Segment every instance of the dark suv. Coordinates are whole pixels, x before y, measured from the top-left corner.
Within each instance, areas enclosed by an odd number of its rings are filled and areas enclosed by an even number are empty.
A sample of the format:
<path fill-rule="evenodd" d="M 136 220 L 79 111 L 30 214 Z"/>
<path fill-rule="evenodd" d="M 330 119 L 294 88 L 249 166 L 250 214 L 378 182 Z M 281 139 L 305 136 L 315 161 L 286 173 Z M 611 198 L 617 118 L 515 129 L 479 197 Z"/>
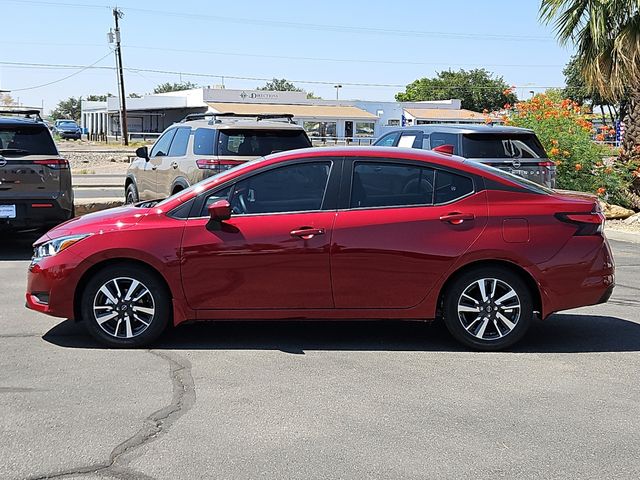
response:
<path fill-rule="evenodd" d="M 48 229 L 74 216 L 72 183 L 69 163 L 60 156 L 49 130 L 40 117 L 38 110 L 17 110 L 0 110 L 0 230 L 15 230 Z"/>
<path fill-rule="evenodd" d="M 435 150 L 456 155 L 501 169 L 551 188 L 555 188 L 556 170 L 554 162 L 549 160 L 544 149 L 533 130 L 514 127 L 482 125 L 461 125 L 431 124 L 407 127 L 390 131 L 379 138 L 374 144 L 378 146 L 393 146 Z"/>

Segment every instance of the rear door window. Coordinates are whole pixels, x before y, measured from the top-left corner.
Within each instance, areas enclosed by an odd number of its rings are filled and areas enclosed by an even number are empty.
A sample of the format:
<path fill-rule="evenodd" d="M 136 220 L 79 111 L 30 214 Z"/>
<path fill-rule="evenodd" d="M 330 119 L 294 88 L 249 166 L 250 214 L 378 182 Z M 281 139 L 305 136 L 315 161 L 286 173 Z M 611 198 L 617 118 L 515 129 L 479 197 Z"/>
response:
<path fill-rule="evenodd" d="M 175 134 L 169 150 L 168 156 L 173 157 L 180 157 L 186 155 L 187 148 L 191 131 L 191 127 L 181 127 L 175 130 L 177 130 Z"/>
<path fill-rule="evenodd" d="M 419 205 L 431 205 L 433 201 L 434 169 L 399 163 L 357 162 L 354 167 L 352 182 L 350 208 L 383 207 Z"/>
<path fill-rule="evenodd" d="M 466 196 L 474 191 L 474 187 L 472 179 L 468 177 L 441 170 L 437 170 L 436 173 L 435 186 L 436 184 L 435 195 L 435 203 L 438 204 L 448 203 Z"/>
<path fill-rule="evenodd" d="M 11 156 L 36 155 L 58 155 L 57 150 L 49 131 L 44 125 L 37 124 L 31 125 L 4 125 L 0 126 L 0 154 L 7 157 Z"/>
<path fill-rule="evenodd" d="M 214 155 L 215 130 L 211 128 L 197 128 L 194 133 L 193 149 L 193 153 L 197 155 Z"/>
<path fill-rule="evenodd" d="M 546 158 L 546 154 L 542 146 L 537 138 L 534 134 L 465 134 L 462 139 L 463 147 L 463 156 L 467 158 L 481 159 L 485 158 L 490 159 L 532 158 L 530 159 Z"/>
<path fill-rule="evenodd" d="M 258 129 L 254 130 L 248 129 L 221 129 L 219 132 L 218 145 L 218 155 L 241 156 L 264 156 L 278 152 L 309 147 L 311 146 L 310 142 L 304 130 L 278 130 Z"/>

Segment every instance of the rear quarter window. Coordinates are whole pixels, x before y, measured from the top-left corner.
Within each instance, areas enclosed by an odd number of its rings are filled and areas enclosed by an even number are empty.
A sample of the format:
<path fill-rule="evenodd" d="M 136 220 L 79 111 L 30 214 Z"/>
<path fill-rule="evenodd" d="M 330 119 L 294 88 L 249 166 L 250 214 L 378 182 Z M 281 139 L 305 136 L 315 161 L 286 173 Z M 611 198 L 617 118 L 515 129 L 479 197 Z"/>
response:
<path fill-rule="evenodd" d="M 436 174 L 435 204 L 441 204 L 448 203 L 468 195 L 474 191 L 474 187 L 473 180 L 468 177 L 437 169 Z"/>

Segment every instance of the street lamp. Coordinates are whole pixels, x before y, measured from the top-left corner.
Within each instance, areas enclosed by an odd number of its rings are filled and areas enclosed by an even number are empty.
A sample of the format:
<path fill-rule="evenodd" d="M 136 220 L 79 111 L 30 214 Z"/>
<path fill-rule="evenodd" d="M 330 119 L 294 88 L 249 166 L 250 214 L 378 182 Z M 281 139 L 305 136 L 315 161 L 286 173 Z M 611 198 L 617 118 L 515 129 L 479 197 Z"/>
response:
<path fill-rule="evenodd" d="M 342 85 L 340 84 L 336 85 L 334 85 L 334 87 L 336 90 L 336 100 L 339 100 L 339 89 L 342 88 Z"/>

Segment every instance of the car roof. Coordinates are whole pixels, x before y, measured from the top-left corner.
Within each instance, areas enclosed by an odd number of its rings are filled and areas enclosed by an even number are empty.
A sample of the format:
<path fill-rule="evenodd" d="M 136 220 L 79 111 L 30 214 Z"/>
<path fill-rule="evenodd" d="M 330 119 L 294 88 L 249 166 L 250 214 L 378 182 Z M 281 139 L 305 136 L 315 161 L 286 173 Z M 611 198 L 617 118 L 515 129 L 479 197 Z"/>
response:
<path fill-rule="evenodd" d="M 171 126 L 176 126 L 185 125 L 197 128 L 228 129 L 267 129 L 271 130 L 275 129 L 282 130 L 303 130 L 303 126 L 293 123 L 279 121 L 275 121 L 239 119 L 226 119 L 213 122 L 208 119 L 199 119 L 197 120 L 189 120 L 177 123 Z"/>
<path fill-rule="evenodd" d="M 43 121 L 38 119 L 22 117 L 12 116 L 3 116 L 2 117 L 0 113 L 0 125 L 44 125 Z"/>
<path fill-rule="evenodd" d="M 388 131 L 385 133 L 390 133 L 406 131 L 421 131 L 425 133 L 431 133 L 435 132 L 461 134 L 476 133 L 490 134 L 494 133 L 498 134 L 535 133 L 530 129 L 509 126 L 480 124 L 429 124 L 427 125 L 420 125 L 408 126 Z"/>

